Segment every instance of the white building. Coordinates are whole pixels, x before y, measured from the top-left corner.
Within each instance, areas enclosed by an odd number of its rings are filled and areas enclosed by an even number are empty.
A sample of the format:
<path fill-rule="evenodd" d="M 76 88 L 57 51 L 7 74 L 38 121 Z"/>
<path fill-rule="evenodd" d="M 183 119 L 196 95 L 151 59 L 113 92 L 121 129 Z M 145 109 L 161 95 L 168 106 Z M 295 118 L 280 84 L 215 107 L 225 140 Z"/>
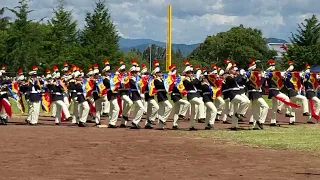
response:
<path fill-rule="evenodd" d="M 267 45 L 270 50 L 275 50 L 277 52 L 277 56 L 274 57 L 275 60 L 281 60 L 283 57 L 283 53 L 287 52 L 286 51 L 287 45 L 292 44 L 290 43 L 268 43 Z"/>

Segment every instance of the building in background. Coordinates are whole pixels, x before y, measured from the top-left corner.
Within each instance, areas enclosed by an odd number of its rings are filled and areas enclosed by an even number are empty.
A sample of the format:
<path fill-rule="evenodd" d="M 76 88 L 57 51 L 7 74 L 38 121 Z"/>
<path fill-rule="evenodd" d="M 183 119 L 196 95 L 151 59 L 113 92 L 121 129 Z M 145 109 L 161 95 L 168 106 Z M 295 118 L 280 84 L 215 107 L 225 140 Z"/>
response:
<path fill-rule="evenodd" d="M 277 52 L 277 56 L 274 57 L 275 60 L 282 60 L 283 56 L 283 53 L 285 53 L 287 49 L 287 45 L 292 44 L 290 43 L 268 43 L 267 45 L 270 50 L 275 50 Z"/>

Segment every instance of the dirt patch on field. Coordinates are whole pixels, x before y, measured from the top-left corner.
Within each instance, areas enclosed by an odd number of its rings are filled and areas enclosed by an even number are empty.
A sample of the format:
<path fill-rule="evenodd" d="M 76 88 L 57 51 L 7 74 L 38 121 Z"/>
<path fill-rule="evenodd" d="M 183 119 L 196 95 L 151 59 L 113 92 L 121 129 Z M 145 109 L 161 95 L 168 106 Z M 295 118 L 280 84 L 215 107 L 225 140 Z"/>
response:
<path fill-rule="evenodd" d="M 0 144 L 0 179 L 68 179 L 72 180 L 121 179 L 215 179 L 223 180 L 262 179 L 281 179 L 285 180 L 292 179 L 320 179 L 320 158 L 311 154 L 287 150 L 277 150 L 248 147 L 213 138 L 199 138 L 175 131 L 169 130 L 164 131 L 97 128 L 93 127 L 81 128 L 70 126 L 68 121 L 57 128 L 51 118 L 42 117 L 39 126 L 25 126 L 22 118 L 15 117 L 8 126 L 0 126 L 0 136 L 2 140 Z M 231 126 L 216 122 L 216 129 L 228 128 Z M 188 121 L 181 122 L 181 127 L 187 129 Z M 204 128 L 203 124 L 199 124 L 198 128 Z M 287 125 L 288 120 L 281 121 Z M 242 126 L 248 126 L 246 121 Z M 166 126 L 171 127 L 171 122 Z"/>

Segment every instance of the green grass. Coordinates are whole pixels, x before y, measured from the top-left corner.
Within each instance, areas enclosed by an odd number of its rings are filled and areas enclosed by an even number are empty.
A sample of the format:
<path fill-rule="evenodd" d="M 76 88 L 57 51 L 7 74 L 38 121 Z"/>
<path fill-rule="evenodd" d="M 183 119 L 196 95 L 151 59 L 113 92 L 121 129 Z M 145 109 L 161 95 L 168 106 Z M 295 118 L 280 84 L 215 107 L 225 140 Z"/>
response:
<path fill-rule="evenodd" d="M 264 130 L 260 131 L 254 130 L 232 131 L 221 130 L 209 131 L 198 131 L 196 135 L 203 137 L 217 137 L 223 139 L 230 140 L 250 145 L 252 145 L 272 148 L 279 149 L 289 149 L 309 151 L 314 151 L 319 152 L 320 148 L 320 125 L 301 125 L 297 126 L 287 126 L 272 128 L 268 127 Z"/>

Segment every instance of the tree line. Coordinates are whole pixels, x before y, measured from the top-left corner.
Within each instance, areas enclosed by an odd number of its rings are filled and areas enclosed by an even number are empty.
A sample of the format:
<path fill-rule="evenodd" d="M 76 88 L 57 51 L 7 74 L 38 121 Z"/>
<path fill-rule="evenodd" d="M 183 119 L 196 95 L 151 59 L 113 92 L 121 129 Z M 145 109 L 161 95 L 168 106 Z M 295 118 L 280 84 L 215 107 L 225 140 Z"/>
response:
<path fill-rule="evenodd" d="M 42 72 L 53 65 L 57 65 L 62 68 L 64 62 L 81 66 L 86 71 L 87 67 L 96 63 L 103 68 L 103 60 L 108 58 L 113 69 L 118 66 L 118 60 L 122 59 L 129 67 L 131 59 L 136 59 L 140 64 L 145 63 L 149 68 L 150 53 L 151 55 L 151 60 L 158 59 L 163 70 L 165 70 L 165 56 L 166 52 L 165 48 L 155 45 L 151 45 L 142 52 L 136 48 L 127 53 L 121 52 L 119 46 L 119 36 L 104 0 L 97 0 L 93 8 L 93 12 L 86 12 L 83 29 L 79 29 L 77 21 L 73 20 L 72 11 L 66 11 L 66 0 L 59 0 L 58 6 L 52 9 L 53 17 L 47 21 L 41 19 L 37 21 L 29 19 L 29 14 L 33 12 L 29 7 L 29 0 L 20 0 L 18 5 L 14 8 L 0 8 L 0 63 L 5 65 L 8 71 L 14 74 L 19 68 L 26 72 L 34 65 L 39 66 L 39 71 Z M 188 57 L 184 57 L 179 49 L 172 51 L 172 63 L 176 64 L 178 71 L 184 70 L 183 60 L 187 58 L 194 65 L 204 66 L 210 68 L 211 64 L 215 64 L 219 66 L 224 67 L 223 59 L 229 59 L 235 61 L 240 68 L 246 68 L 251 58 L 260 60 L 259 67 L 263 69 L 267 67 L 266 63 L 268 59 L 272 58 L 276 55 L 275 51 L 269 49 L 263 35 L 261 30 L 240 25 L 225 32 L 221 32 L 215 35 L 209 35 Z M 298 69 L 303 69 L 306 62 L 312 65 L 319 64 L 320 58 L 320 46 L 319 36 L 320 26 L 316 16 L 312 16 L 303 23 L 299 24 L 297 31 L 290 39 L 293 45 L 289 45 L 282 61 L 280 67 L 285 68 L 287 60 L 292 59 Z M 16 17 L 4 17 L 4 11 L 11 11 Z"/>

